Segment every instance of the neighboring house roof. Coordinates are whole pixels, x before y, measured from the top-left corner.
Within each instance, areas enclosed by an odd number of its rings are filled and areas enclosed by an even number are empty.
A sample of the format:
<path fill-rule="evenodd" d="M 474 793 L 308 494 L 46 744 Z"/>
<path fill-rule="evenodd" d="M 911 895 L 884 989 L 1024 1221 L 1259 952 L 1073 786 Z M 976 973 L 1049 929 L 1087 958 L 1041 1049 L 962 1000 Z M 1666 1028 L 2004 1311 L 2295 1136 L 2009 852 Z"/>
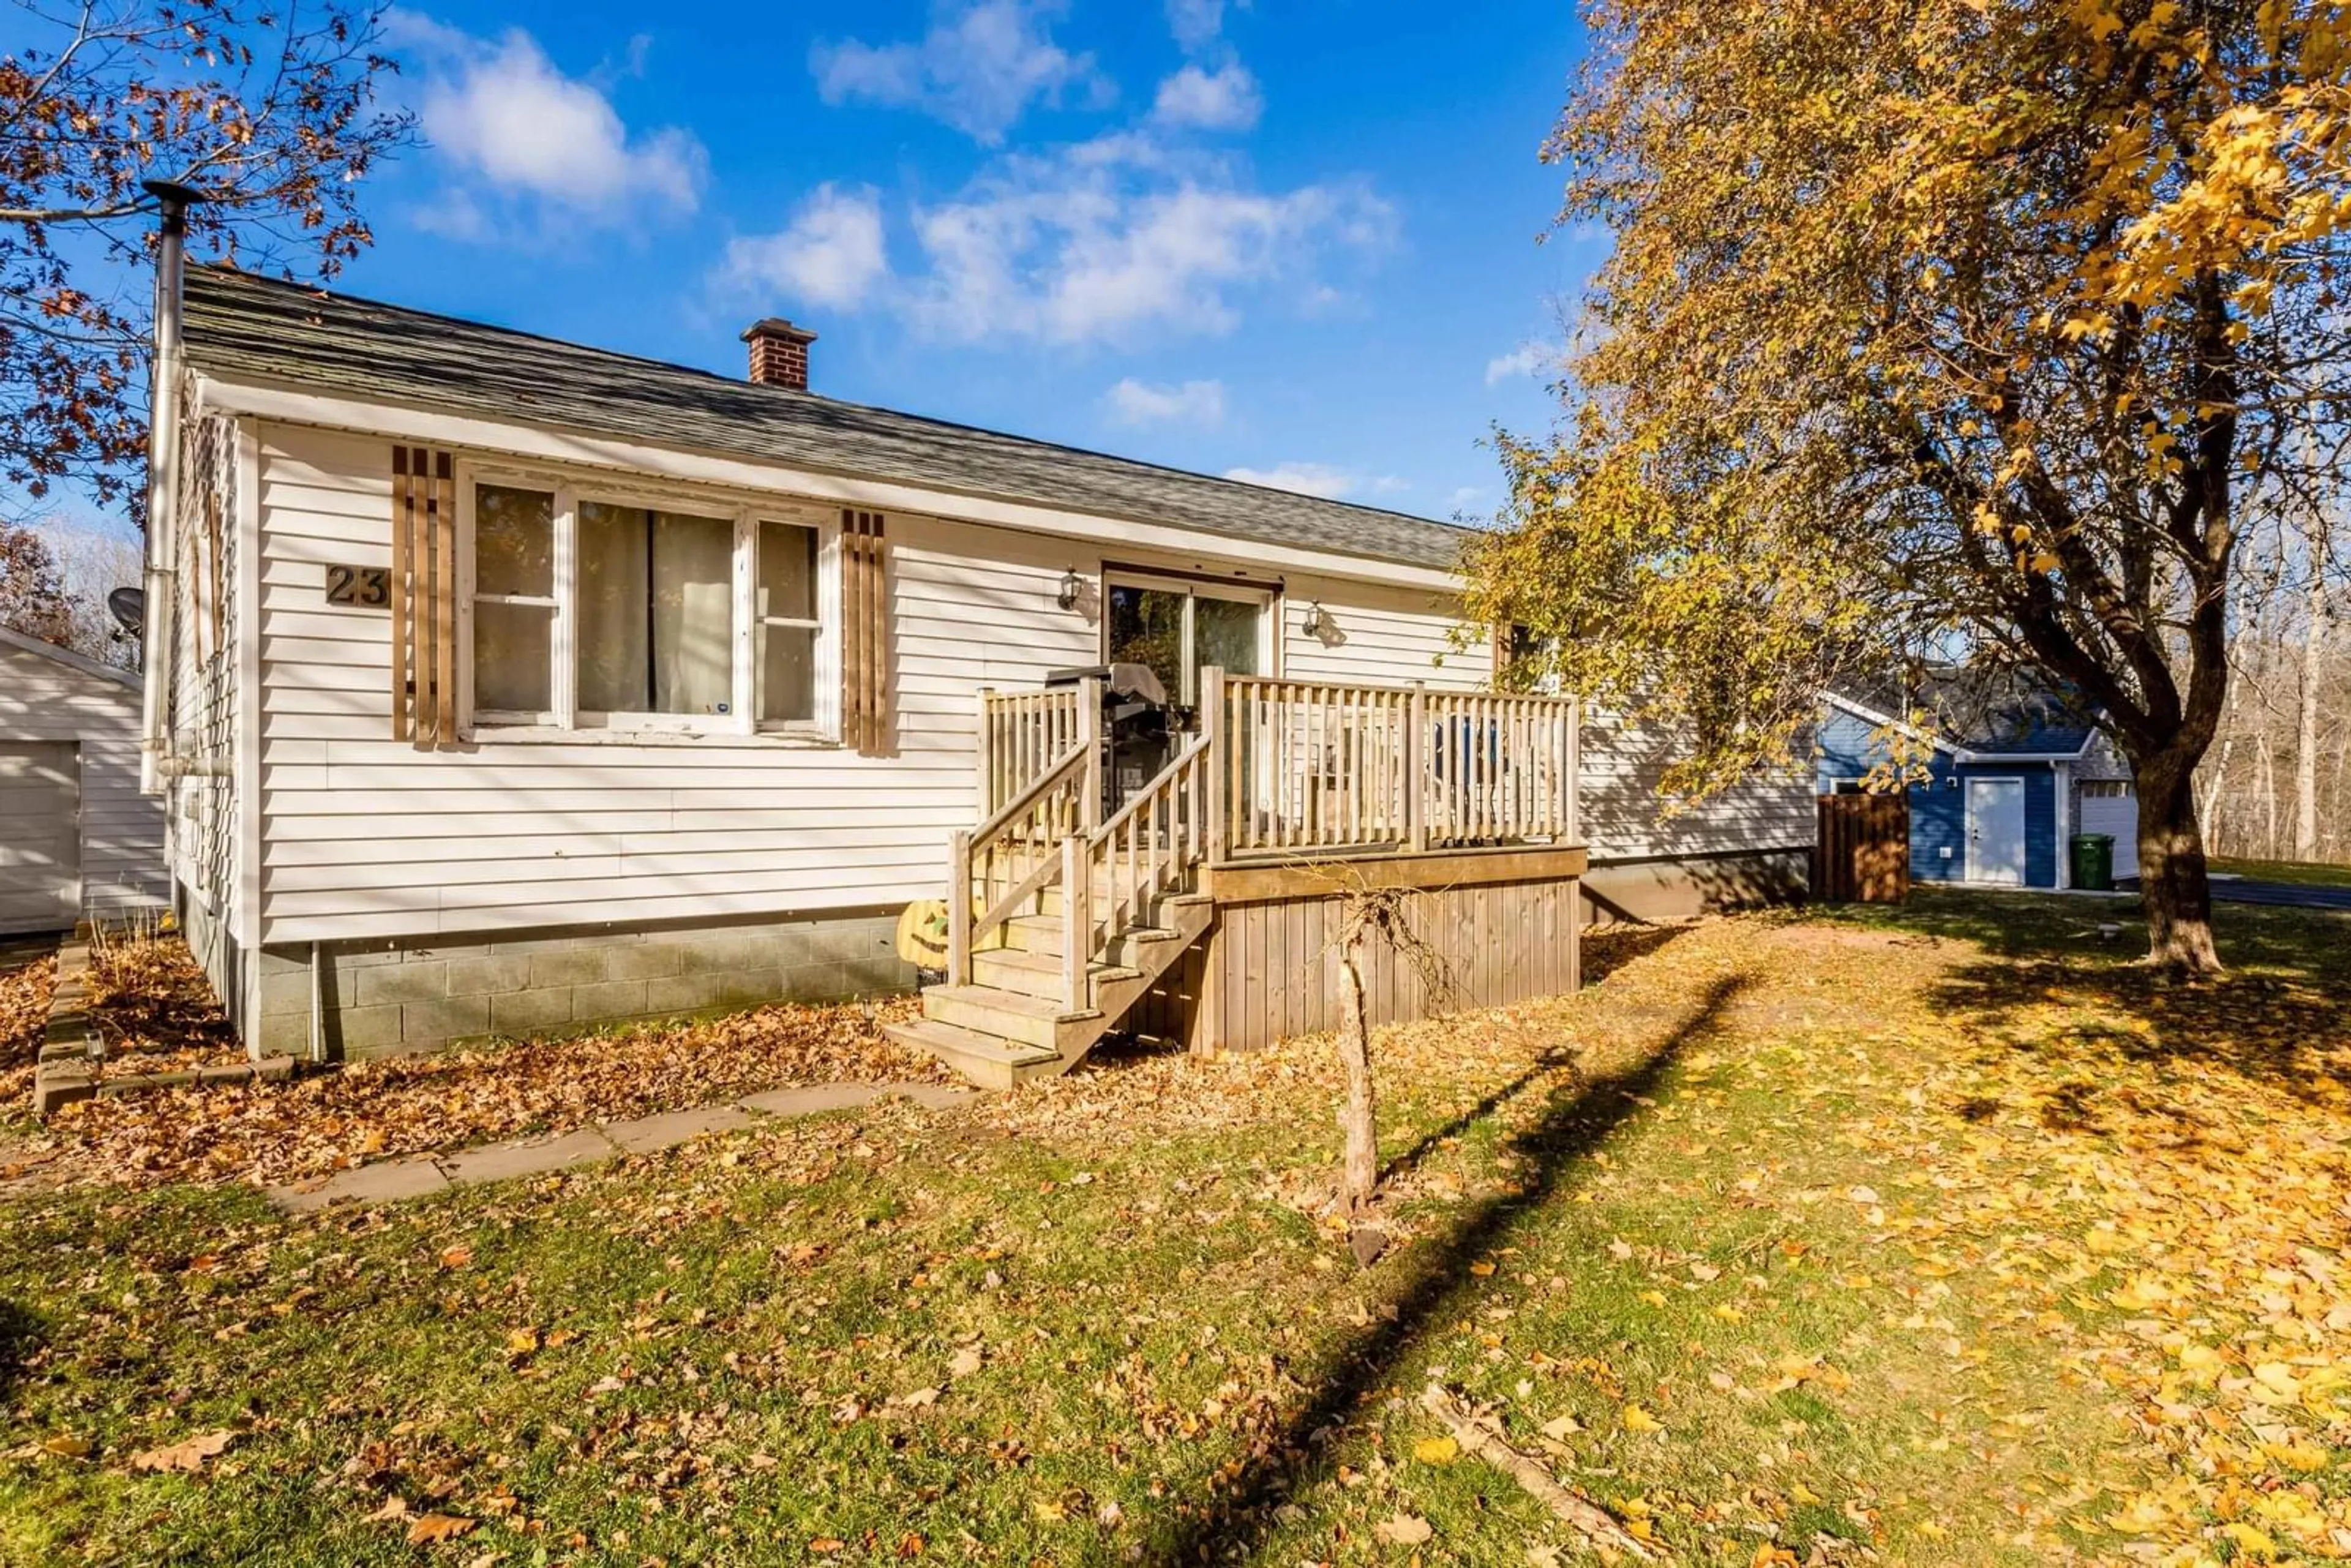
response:
<path fill-rule="evenodd" d="M 140 690 L 141 681 L 137 674 L 100 663 L 41 639 L 24 634 L 5 627 L 0 627 L 0 644 L 40 655 L 85 674 L 116 682 L 136 692 Z"/>
<path fill-rule="evenodd" d="M 1934 743 L 1939 750 L 1968 759 L 2072 758 L 2085 751 L 2098 733 L 2094 723 L 2053 689 L 2017 679 L 1995 683 L 1970 672 L 1945 668 L 1885 680 L 1850 680 L 1824 695 L 1833 705 L 1881 725 L 1906 724 L 1911 713 L 1923 709 L 1936 718 Z"/>
<path fill-rule="evenodd" d="M 1224 536 L 1451 570 L 1472 530 L 1395 512 L 1275 490 L 731 378 L 200 265 L 186 274 L 184 334 L 190 363 L 227 379 L 297 384 L 406 405 L 437 408 L 1206 531 Z"/>

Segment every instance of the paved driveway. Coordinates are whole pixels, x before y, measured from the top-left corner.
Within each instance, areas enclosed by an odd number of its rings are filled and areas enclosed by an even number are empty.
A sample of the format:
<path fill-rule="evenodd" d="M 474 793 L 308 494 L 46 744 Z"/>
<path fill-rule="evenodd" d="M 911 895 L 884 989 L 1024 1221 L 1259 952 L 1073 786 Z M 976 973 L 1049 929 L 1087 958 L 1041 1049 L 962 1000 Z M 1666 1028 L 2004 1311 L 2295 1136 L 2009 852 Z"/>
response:
<path fill-rule="evenodd" d="M 2213 877 L 2209 887 L 2215 901 L 2351 913 L 2351 887 L 2323 886 L 2261 881 L 2229 877 Z M 2117 879 L 2117 887 L 2137 891 L 2139 885 L 2137 878 Z"/>

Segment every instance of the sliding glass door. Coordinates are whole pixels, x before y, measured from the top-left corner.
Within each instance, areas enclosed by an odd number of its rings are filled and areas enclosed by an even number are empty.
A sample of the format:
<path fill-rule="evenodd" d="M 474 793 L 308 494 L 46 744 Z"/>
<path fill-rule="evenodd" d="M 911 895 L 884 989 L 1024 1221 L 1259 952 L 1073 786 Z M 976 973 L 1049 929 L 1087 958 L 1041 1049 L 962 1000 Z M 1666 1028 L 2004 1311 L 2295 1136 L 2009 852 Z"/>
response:
<path fill-rule="evenodd" d="M 1181 580 L 1113 574 L 1106 577 L 1105 660 L 1144 664 L 1159 677 L 1171 702 L 1196 706 L 1200 697 L 1198 671 L 1212 664 L 1234 674 L 1264 674 L 1271 668 L 1271 591 Z"/>

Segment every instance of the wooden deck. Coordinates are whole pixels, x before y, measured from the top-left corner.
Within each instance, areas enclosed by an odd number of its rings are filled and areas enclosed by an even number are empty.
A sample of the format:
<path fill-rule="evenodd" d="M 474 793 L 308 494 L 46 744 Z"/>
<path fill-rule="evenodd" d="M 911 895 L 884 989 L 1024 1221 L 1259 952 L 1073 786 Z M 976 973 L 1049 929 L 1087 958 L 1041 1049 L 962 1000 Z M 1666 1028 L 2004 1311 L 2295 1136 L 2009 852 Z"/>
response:
<path fill-rule="evenodd" d="M 1099 686 L 981 695 L 976 772 L 979 826 L 952 840 L 946 977 L 925 992 L 925 1019 L 898 1031 L 986 1084 L 1065 1071 L 1113 1029 L 1182 1041 L 1196 1049 L 1249 1049 L 1333 1025 L 1336 915 L 1351 888 L 1410 888 L 1416 930 L 1436 954 L 1442 982 L 1433 988 L 1391 953 L 1366 954 L 1369 1000 L 1375 1023 L 1573 989 L 1579 981 L 1580 882 L 1587 861 L 1578 830 L 1579 712 L 1573 699 L 1231 677 L 1205 670 L 1196 731 L 1180 737 L 1169 764 L 1104 818 Z"/>

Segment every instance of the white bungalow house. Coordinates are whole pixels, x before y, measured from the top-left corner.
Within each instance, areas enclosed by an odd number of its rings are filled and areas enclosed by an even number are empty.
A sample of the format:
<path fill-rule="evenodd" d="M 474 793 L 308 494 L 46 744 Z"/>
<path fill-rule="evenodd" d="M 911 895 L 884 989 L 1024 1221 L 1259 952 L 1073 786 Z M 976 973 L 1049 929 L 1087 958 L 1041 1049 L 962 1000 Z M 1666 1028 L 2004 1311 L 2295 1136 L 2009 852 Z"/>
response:
<path fill-rule="evenodd" d="M 1661 823 L 1649 786 L 1672 741 L 1579 727 L 1572 701 L 1491 696 L 1485 640 L 1457 645 L 1459 528 L 835 401 L 807 391 L 810 334 L 777 320 L 753 327 L 744 382 L 216 269 L 187 275 L 178 452 L 156 476 L 172 659 L 156 702 L 154 777 L 182 801 L 172 873 L 189 927 L 216 934 L 219 985 L 254 1051 L 356 1055 L 762 1001 L 905 991 L 916 978 L 893 938 L 911 903 L 944 898 L 951 929 L 917 1038 L 988 1082 L 1061 1069 L 1113 1026 L 1243 1045 L 1325 1020 L 1327 862 L 1348 860 L 1426 889 L 1473 1000 L 1573 985 L 1577 929 L 1597 912 L 1663 913 L 1789 886 L 1811 841 L 1811 779 L 1796 774 Z M 1123 662 L 1148 666 L 1177 709 L 1176 737 L 1146 766 L 1101 756 L 1099 686 L 1049 675 Z M 1421 1005 L 1400 977 L 1374 999 L 1391 1017 Z"/>

